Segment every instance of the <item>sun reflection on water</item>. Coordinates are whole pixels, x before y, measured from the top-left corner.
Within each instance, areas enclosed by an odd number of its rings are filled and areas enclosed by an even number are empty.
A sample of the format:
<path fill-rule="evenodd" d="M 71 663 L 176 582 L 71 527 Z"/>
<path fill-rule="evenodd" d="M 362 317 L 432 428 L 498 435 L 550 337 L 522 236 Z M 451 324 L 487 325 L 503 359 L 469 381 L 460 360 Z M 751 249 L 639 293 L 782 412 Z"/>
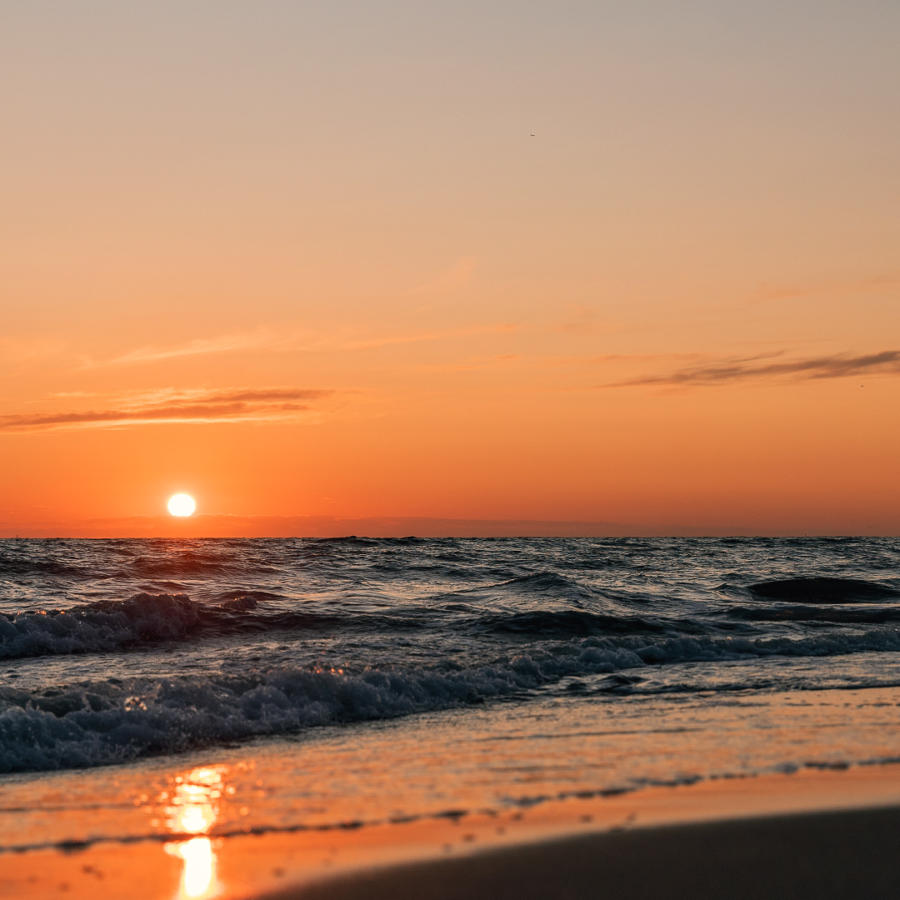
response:
<path fill-rule="evenodd" d="M 167 811 L 167 824 L 173 833 L 181 835 L 196 835 L 187 839 L 170 842 L 165 845 L 166 852 L 183 860 L 183 870 L 177 898 L 181 900 L 201 900 L 212 896 L 218 889 L 216 874 L 216 856 L 212 841 L 208 835 L 218 816 L 218 804 L 223 792 L 225 766 L 198 767 L 178 779 Z"/>

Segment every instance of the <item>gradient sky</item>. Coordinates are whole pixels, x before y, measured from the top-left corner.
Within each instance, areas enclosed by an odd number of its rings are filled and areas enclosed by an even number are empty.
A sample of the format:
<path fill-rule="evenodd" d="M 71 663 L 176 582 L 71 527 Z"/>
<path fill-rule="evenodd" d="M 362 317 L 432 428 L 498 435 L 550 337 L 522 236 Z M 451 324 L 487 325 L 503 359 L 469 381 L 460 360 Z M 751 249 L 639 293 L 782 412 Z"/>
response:
<path fill-rule="evenodd" d="M 0 105 L 4 115 L 0 181 L 0 534 L 505 533 L 900 533 L 900 3 L 884 2 L 355 2 L 2 2 L 0 6 Z M 196 495 L 201 517 L 187 524 L 165 518 L 165 499 L 177 489 Z"/>

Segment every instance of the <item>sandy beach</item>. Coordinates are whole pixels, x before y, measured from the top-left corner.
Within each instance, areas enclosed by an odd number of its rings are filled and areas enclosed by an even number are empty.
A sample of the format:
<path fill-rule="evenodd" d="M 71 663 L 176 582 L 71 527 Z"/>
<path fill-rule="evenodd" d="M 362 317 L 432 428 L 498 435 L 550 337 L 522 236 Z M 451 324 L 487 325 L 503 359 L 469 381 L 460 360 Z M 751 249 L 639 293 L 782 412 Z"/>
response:
<path fill-rule="evenodd" d="M 527 844 L 450 860 L 442 860 L 367 872 L 269 896 L 269 900 L 399 900 L 405 898 L 452 900 L 475 897 L 508 898 L 557 898 L 561 900 L 607 896 L 625 900 L 686 897 L 773 898 L 888 898 L 900 893 L 900 868 L 896 860 L 900 807 L 745 819 L 621 831 Z"/>
<path fill-rule="evenodd" d="M 649 789 L 630 794 L 546 804 L 531 811 L 499 816 L 475 815 L 360 828 L 213 838 L 199 836 L 183 842 L 140 841 L 131 844 L 97 843 L 87 847 L 6 854 L 0 860 L 0 894 L 7 896 L 94 898 L 98 895 L 170 900 L 328 898 L 462 898 L 466 897 L 575 898 L 607 895 L 620 898 L 695 897 L 890 897 L 900 889 L 900 868 L 896 861 L 900 812 L 900 766 L 890 765 L 707 782 L 687 787 Z"/>

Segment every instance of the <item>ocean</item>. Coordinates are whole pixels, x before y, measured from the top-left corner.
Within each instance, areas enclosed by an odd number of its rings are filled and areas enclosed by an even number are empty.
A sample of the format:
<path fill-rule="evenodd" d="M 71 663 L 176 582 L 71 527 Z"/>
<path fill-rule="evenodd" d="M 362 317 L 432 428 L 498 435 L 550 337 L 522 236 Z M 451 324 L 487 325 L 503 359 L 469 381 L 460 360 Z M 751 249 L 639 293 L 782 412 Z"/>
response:
<path fill-rule="evenodd" d="M 900 761 L 900 540 L 892 538 L 552 539 L 346 539 L 329 540 L 5 540 L 0 548 L 0 851 L 85 847 L 97 842 L 173 841 L 190 837 L 338 828 L 527 810 L 549 801 L 616 795 L 653 786 Z"/>

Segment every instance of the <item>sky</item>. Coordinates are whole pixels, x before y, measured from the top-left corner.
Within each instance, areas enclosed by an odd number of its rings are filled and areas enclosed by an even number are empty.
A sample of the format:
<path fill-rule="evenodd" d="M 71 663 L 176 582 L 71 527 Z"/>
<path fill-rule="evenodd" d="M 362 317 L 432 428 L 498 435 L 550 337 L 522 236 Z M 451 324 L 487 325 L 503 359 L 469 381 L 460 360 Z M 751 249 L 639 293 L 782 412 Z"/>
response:
<path fill-rule="evenodd" d="M 4 110 L 0 224 L 0 536 L 409 534 L 900 534 L 900 58 L 900 5 L 890 0 L 847 2 L 579 2 L 328 2 L 159 0 L 151 4 L 0 0 L 0 107 Z M 165 515 L 165 500 L 178 490 L 197 497 L 198 516 L 181 522 Z"/>

